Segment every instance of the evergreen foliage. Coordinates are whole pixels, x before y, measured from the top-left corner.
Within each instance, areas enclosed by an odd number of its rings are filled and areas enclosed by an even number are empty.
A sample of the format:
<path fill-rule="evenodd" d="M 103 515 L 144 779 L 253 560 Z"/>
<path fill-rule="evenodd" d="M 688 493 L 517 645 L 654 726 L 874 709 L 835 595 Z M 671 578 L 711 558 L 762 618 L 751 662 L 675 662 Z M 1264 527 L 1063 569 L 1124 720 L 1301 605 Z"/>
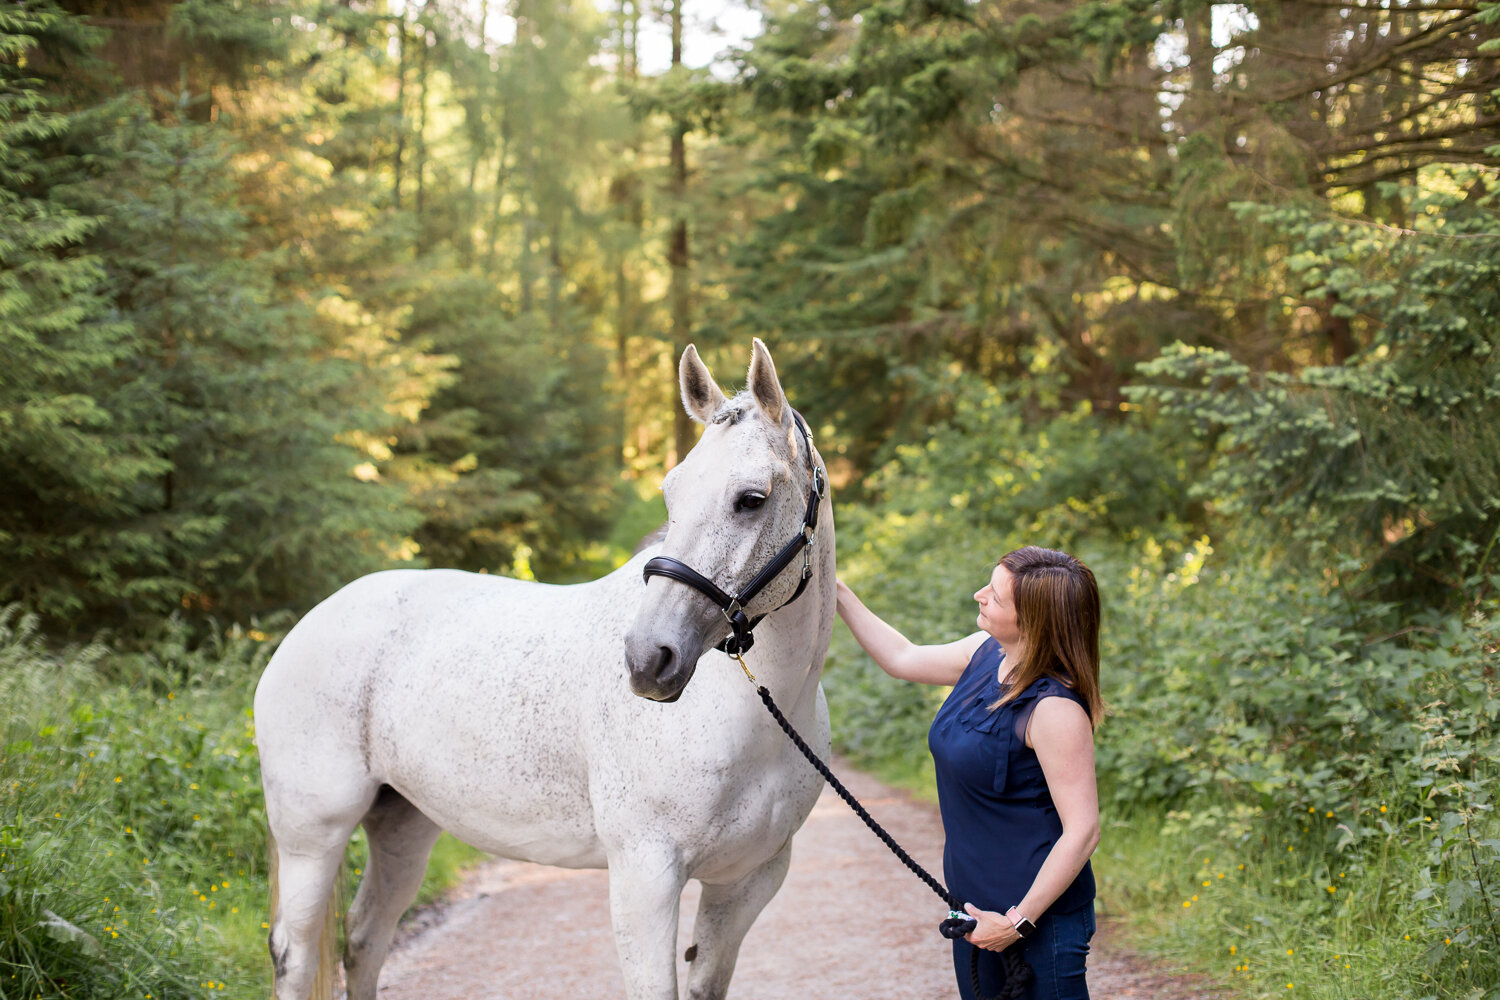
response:
<path fill-rule="evenodd" d="M 1342 364 L 1258 375 L 1222 350 L 1178 348 L 1142 368 L 1147 379 L 1171 378 L 1126 390 L 1216 441 L 1221 458 L 1206 485 L 1207 494 L 1231 510 L 1242 504 L 1275 517 L 1300 542 L 1334 544 L 1327 557 L 1371 561 L 1376 580 L 1393 594 L 1478 597 L 1486 593 L 1500 520 L 1500 245 L 1493 194 L 1476 197 L 1430 197 L 1422 207 L 1442 222 L 1435 232 L 1418 231 L 1404 236 L 1318 218 L 1305 209 L 1244 208 L 1244 212 L 1285 239 L 1285 267 L 1303 287 L 1301 299 L 1334 298 L 1336 312 L 1369 326 L 1368 347 Z"/>
<path fill-rule="evenodd" d="M 1063 371 L 1058 405 L 1090 400 L 1102 414 L 1117 408 L 1136 367 L 1176 341 L 1225 350 L 1255 373 L 1340 361 L 1373 344 L 1341 309 L 1336 291 L 1311 295 L 1280 263 L 1276 227 L 1248 224 L 1235 211 L 1241 201 L 1404 226 L 1433 186 L 1466 186 L 1493 173 L 1500 140 L 1493 95 L 1500 78 L 1484 55 L 1496 42 L 1493 4 L 1342 8 L 1269 0 L 1263 3 L 1000 3 L 976 7 L 925 2 L 787 7 L 746 55 L 744 79 L 760 138 L 757 182 L 776 199 L 738 255 L 740 270 L 732 285 L 754 330 L 816 344 L 830 385 L 889 374 L 882 361 L 952 362 L 995 381 Z M 890 434 L 909 435 L 943 411 L 897 380 L 870 406 L 832 405 L 867 467 Z"/>
<path fill-rule="evenodd" d="M 602 293 L 585 178 L 619 105 L 592 95 L 592 21 L 543 3 L 524 22 L 539 44 L 500 52 L 463 10 L 439 4 L 397 17 L 375 10 L 208 2 L 170 5 L 168 35 L 128 18 L 111 20 L 112 40 L 51 5 L 7 12 L 7 204 L 15 216 L 6 409 L 16 430 L 4 435 L 5 543 L 19 569 L 0 584 L 0 599 L 23 599 L 59 630 L 82 632 L 105 623 L 138 629 L 173 607 L 233 619 L 277 608 L 303 609 L 356 575 L 403 561 L 502 571 L 531 549 L 542 572 L 562 572 L 604 528 L 615 501 L 617 421 L 595 309 Z M 463 129 L 440 129 L 439 107 L 451 94 L 468 103 Z M 110 97 L 110 67 L 142 90 Z"/>
<path fill-rule="evenodd" d="M 132 519 L 114 546 L 140 539 L 139 565 L 124 596 L 135 613 L 159 614 L 180 604 L 210 610 L 225 606 L 241 616 L 279 607 L 310 605 L 356 574 L 382 567 L 416 523 L 395 488 L 349 475 L 360 454 L 340 438 L 381 429 L 390 421 L 377 405 L 386 379 L 340 349 L 336 331 L 296 301 L 278 300 L 266 256 L 250 252 L 224 137 L 186 119 L 188 96 L 183 93 L 176 118 L 154 121 L 143 106 L 128 103 L 101 109 L 101 146 L 116 166 L 68 192 L 82 208 L 106 220 L 90 244 L 106 264 L 106 287 L 119 315 L 134 331 L 130 382 L 117 419 L 151 443 L 165 465 L 161 476 L 135 484 Z"/>
<path fill-rule="evenodd" d="M 110 599 L 122 596 L 122 579 L 129 576 L 133 556 L 112 546 L 112 527 L 130 516 L 136 483 L 165 473 L 167 465 L 150 440 L 116 418 L 126 387 L 119 370 L 131 356 L 131 326 L 111 308 L 103 261 L 82 246 L 103 220 L 69 205 L 54 192 L 75 176 L 76 166 L 57 150 L 57 141 L 79 127 L 81 115 L 58 109 L 32 70 L 40 50 L 52 61 L 85 53 L 92 36 L 52 4 L 26 4 L 0 10 L 0 252 L 0 541 L 0 556 L 9 568 L 0 582 L 0 597 L 19 600 L 59 621 L 96 606 L 101 585 Z"/>

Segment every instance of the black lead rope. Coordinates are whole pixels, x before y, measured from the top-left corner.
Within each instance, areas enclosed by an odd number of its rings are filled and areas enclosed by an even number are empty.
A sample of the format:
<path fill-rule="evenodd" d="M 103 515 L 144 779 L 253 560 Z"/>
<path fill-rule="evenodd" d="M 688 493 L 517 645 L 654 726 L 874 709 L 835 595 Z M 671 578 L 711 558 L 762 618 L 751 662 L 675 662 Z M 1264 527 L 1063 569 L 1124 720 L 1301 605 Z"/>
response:
<path fill-rule="evenodd" d="M 756 686 L 758 695 L 780 727 L 825 780 L 866 825 L 908 869 L 949 905 L 950 915 L 939 924 L 939 932 L 947 939 L 961 939 L 976 928 L 978 922 L 966 915 L 963 901 L 951 893 L 904 850 L 847 789 L 795 730 L 779 709 L 768 689 L 755 681 L 741 659 L 741 667 Z M 979 947 L 970 945 L 970 973 L 973 995 L 980 1000 L 1019 1000 L 1034 972 L 1015 947 L 1008 948 L 999 954 L 1006 975 L 1001 991 L 991 998 L 985 998 L 980 988 L 979 973 Z"/>

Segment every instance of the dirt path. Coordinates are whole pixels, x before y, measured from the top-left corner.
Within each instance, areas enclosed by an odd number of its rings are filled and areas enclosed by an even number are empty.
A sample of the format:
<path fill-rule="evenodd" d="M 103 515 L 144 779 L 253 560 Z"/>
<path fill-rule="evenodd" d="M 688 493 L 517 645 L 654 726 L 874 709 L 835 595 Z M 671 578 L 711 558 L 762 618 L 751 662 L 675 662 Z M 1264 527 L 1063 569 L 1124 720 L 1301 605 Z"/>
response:
<path fill-rule="evenodd" d="M 731 990 L 734 1000 L 949 1000 L 956 996 L 949 948 L 934 928 L 946 912 L 931 891 L 909 874 L 831 790 L 826 790 L 795 839 L 790 874 L 744 941 Z M 440 906 L 410 917 L 382 974 L 381 1000 L 580 1000 L 622 997 L 624 990 L 609 921 L 606 872 L 572 871 L 499 860 L 481 866 Z M 854 793 L 921 864 L 940 874 L 943 836 L 936 809 L 846 768 L 839 772 Z M 1088 975 L 1092 996 L 1117 1000 L 1204 1000 L 1212 994 L 1197 984 L 1152 973 L 1142 963 L 1111 948 L 1108 921 L 1102 921 Z M 683 951 L 688 947 L 699 888 L 692 882 L 684 892 L 678 953 L 679 981 L 687 981 Z"/>

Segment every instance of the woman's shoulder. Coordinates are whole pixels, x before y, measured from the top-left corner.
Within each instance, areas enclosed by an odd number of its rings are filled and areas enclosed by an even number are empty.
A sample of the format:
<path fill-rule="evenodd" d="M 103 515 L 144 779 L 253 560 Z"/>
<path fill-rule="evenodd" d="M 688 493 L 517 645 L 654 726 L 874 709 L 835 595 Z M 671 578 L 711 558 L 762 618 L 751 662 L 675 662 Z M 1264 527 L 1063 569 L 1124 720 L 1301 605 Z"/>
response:
<path fill-rule="evenodd" d="M 1028 745 L 1034 746 L 1038 738 L 1044 738 L 1051 742 L 1061 740 L 1064 746 L 1084 739 L 1091 742 L 1094 728 L 1085 701 L 1060 683 L 1054 694 L 1067 693 L 1073 697 L 1040 697 L 1029 702 L 1029 711 L 1024 712 Z"/>
<path fill-rule="evenodd" d="M 1063 677 L 1052 674 L 1045 674 L 1033 680 L 1017 697 L 1016 701 L 1029 700 L 1040 700 L 1047 697 L 1063 697 L 1077 702 L 1082 705 L 1087 704 L 1084 696 L 1074 689 Z"/>
<path fill-rule="evenodd" d="M 1040 708 L 1042 716 L 1060 722 L 1065 719 L 1064 725 L 1071 729 L 1079 722 L 1092 734 L 1094 726 L 1087 698 L 1066 682 L 1065 678 L 1054 675 L 1044 675 L 1033 683 L 1023 697 L 1016 700 L 1026 703 L 1021 714 L 1026 718 L 1029 728 L 1031 719 L 1037 715 Z"/>
<path fill-rule="evenodd" d="M 982 631 L 977 631 L 954 643 L 960 648 L 968 650 L 968 660 L 967 667 L 972 668 L 978 662 L 992 659 L 998 661 L 1000 648 L 997 640 Z"/>

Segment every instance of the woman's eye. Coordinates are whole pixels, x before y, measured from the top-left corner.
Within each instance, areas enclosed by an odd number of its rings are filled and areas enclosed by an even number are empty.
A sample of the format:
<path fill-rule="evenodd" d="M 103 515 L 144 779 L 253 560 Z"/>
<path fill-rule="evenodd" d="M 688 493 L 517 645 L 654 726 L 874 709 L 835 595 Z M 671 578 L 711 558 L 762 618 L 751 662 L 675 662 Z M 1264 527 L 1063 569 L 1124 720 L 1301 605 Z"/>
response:
<path fill-rule="evenodd" d="M 734 506 L 736 512 L 744 510 L 752 510 L 760 508 L 766 500 L 766 495 L 753 492 L 747 492 L 739 497 Z"/>

